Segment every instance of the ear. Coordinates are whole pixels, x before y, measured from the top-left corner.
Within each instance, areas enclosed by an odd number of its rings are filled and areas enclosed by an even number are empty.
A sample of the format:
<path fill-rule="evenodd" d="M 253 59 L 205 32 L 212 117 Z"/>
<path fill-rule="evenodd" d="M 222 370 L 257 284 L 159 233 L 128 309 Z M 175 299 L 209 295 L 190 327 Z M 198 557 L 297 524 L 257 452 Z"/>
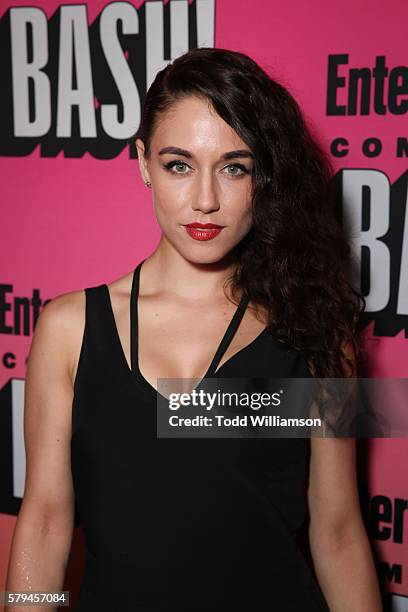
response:
<path fill-rule="evenodd" d="M 147 161 L 145 155 L 145 149 L 143 141 L 138 137 L 135 142 L 137 150 L 137 156 L 139 164 L 140 173 L 145 184 L 150 181 L 150 178 L 148 170 L 148 166 Z"/>

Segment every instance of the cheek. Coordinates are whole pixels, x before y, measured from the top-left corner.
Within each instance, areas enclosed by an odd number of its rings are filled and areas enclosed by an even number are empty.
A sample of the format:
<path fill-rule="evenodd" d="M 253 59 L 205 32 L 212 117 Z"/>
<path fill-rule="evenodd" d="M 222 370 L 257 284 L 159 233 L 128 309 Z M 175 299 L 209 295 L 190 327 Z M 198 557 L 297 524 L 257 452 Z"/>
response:
<path fill-rule="evenodd" d="M 183 218 L 183 207 L 180 203 L 179 194 L 170 190 L 158 190 L 153 195 L 153 209 L 157 220 L 162 229 L 168 229 L 176 223 L 182 222 Z"/>
<path fill-rule="evenodd" d="M 248 225 L 252 223 L 252 203 L 250 193 L 245 193 L 244 197 L 241 193 L 240 197 L 231 202 L 230 209 L 231 220 L 237 225 Z"/>
<path fill-rule="evenodd" d="M 235 208 L 239 209 L 243 212 L 248 209 L 251 205 L 252 195 L 252 181 L 248 178 L 243 179 L 245 180 L 239 179 L 235 180 L 230 180 L 229 183 L 230 183 L 229 188 L 225 193 L 225 201 L 227 202 Z"/>
<path fill-rule="evenodd" d="M 177 177 L 171 176 L 164 170 L 159 170 L 155 167 L 154 172 L 152 172 L 152 180 L 154 187 L 153 194 L 152 194 L 155 201 L 156 208 L 165 211 L 173 212 L 176 210 L 181 208 L 181 203 L 191 201 L 186 192 L 186 187 L 182 185 L 183 181 L 177 180 Z"/>
<path fill-rule="evenodd" d="M 245 207 L 243 207 L 242 211 L 241 218 L 238 223 L 241 231 L 242 235 L 244 235 L 251 229 L 252 225 L 252 204 L 250 200 Z"/>
<path fill-rule="evenodd" d="M 241 224 L 243 228 L 245 233 L 251 229 L 252 225 L 252 213 L 250 209 L 249 209 L 244 213 L 243 217 L 242 224 Z"/>

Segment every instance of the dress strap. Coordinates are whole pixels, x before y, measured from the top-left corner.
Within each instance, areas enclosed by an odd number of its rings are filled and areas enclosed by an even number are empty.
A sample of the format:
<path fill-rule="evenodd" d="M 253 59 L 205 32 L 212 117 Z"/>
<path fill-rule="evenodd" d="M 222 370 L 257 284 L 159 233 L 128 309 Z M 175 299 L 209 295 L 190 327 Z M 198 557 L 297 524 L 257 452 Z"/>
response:
<path fill-rule="evenodd" d="M 111 356 L 112 352 L 116 351 L 115 322 L 109 296 L 109 291 L 106 284 L 85 287 L 85 324 L 83 338 L 77 370 L 74 388 L 76 389 L 79 380 L 82 376 L 83 371 L 89 375 L 91 363 L 97 370 L 100 375 L 99 367 L 106 362 L 106 355 Z"/>
<path fill-rule="evenodd" d="M 243 317 L 249 302 L 249 297 L 243 292 L 241 299 L 220 343 L 211 363 L 204 377 L 205 378 L 212 376 L 216 370 L 222 357 L 227 349 Z"/>
<path fill-rule="evenodd" d="M 137 266 L 134 271 L 131 290 L 130 307 L 130 324 L 131 336 L 130 340 L 131 354 L 131 368 L 135 373 L 138 369 L 138 313 L 137 309 L 140 280 L 140 270 L 142 265 L 145 260 L 142 260 Z M 247 294 L 243 293 L 240 301 L 219 345 L 207 371 L 203 378 L 213 375 L 221 359 L 228 347 L 245 313 L 249 300 Z"/>
<path fill-rule="evenodd" d="M 136 267 L 133 274 L 130 303 L 130 337 L 131 359 L 131 368 L 132 372 L 136 372 L 138 363 L 138 312 L 137 314 L 139 287 L 140 271 L 142 265 L 145 260 L 141 260 Z"/>

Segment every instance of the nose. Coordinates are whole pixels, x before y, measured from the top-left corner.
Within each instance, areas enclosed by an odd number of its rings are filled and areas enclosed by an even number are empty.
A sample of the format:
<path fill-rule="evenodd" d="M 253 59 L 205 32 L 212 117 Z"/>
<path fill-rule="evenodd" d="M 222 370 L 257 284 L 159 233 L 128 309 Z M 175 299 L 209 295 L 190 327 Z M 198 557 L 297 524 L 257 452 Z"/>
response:
<path fill-rule="evenodd" d="M 216 182 L 210 171 L 209 173 L 203 173 L 197 181 L 196 186 L 197 190 L 194 197 L 192 206 L 193 210 L 197 210 L 202 212 L 207 213 L 219 210 L 220 204 L 217 191 Z"/>

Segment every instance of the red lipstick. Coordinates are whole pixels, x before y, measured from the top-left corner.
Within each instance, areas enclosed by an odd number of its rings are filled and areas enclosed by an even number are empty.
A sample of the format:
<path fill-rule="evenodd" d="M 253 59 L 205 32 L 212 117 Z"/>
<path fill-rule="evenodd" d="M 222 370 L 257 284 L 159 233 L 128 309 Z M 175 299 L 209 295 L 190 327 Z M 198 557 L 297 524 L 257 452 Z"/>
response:
<path fill-rule="evenodd" d="M 214 238 L 220 233 L 223 228 L 223 226 L 211 223 L 199 223 L 196 222 L 184 225 L 188 234 L 195 240 L 203 241 L 210 240 Z"/>

